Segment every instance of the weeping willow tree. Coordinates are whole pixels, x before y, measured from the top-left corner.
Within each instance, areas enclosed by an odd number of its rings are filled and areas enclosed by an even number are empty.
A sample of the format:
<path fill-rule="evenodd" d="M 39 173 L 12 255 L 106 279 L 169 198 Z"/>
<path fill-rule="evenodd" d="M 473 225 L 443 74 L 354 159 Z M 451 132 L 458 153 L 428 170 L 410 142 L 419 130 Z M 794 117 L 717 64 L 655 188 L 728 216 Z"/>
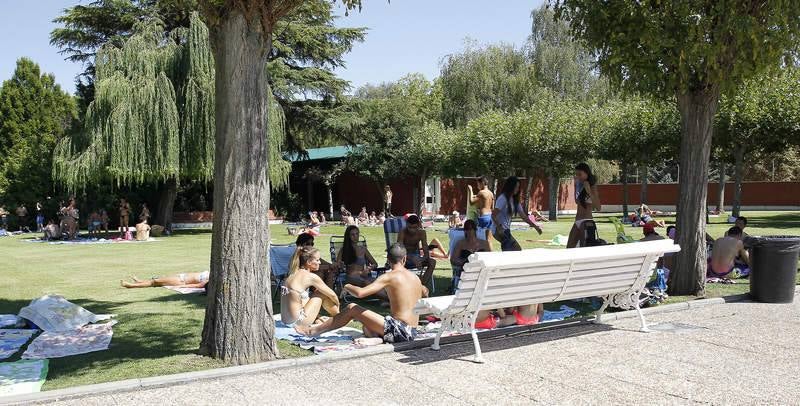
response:
<path fill-rule="evenodd" d="M 169 226 L 178 182 L 183 180 L 212 181 L 214 168 L 215 122 L 215 84 L 214 61 L 207 28 L 197 15 L 192 15 L 189 29 L 179 28 L 166 36 L 161 22 L 155 18 L 136 24 L 134 34 L 120 47 L 108 45 L 101 48 L 96 55 L 96 97 L 87 109 L 83 130 L 61 140 L 54 150 L 53 177 L 71 190 L 83 188 L 88 184 L 111 181 L 117 186 L 132 186 L 150 182 L 159 184 L 161 198 L 156 211 L 156 222 Z M 282 189 L 287 183 L 291 164 L 280 158 L 285 134 L 283 112 L 268 89 L 266 94 L 270 104 L 268 134 L 270 146 L 270 181 L 273 187 Z"/>

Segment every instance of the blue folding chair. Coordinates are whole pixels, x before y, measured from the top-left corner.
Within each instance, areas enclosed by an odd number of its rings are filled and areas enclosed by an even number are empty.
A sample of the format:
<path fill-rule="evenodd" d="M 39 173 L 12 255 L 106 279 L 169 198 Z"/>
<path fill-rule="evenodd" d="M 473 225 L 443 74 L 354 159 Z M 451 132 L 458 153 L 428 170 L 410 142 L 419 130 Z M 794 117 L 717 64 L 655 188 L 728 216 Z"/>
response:
<path fill-rule="evenodd" d="M 275 287 L 273 291 L 273 296 L 275 296 L 283 284 L 285 279 L 288 275 L 291 259 L 296 250 L 296 246 L 293 244 L 288 245 L 272 245 L 269 247 L 270 253 L 270 268 L 272 277 L 271 280 Z"/>

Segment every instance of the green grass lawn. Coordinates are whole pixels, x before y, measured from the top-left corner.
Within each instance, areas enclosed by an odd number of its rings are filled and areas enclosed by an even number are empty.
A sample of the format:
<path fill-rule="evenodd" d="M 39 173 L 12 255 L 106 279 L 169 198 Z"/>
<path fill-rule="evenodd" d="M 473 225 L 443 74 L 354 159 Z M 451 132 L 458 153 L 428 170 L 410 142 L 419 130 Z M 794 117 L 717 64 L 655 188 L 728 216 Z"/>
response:
<path fill-rule="evenodd" d="M 181 295 L 163 288 L 137 289 L 122 289 L 118 281 L 131 275 L 142 277 L 201 271 L 208 268 L 211 233 L 207 232 L 183 232 L 152 243 L 93 245 L 53 245 L 22 242 L 28 235 L 0 239 L 0 273 L 4 283 L 0 284 L 0 313 L 15 313 L 33 299 L 46 294 L 59 294 L 95 313 L 115 313 L 119 322 L 115 328 L 110 350 L 52 360 L 45 390 L 78 385 L 175 373 L 224 366 L 219 362 L 196 355 L 203 321 L 205 296 Z M 800 212 L 788 213 L 745 213 L 750 220 L 749 235 L 800 234 Z M 541 240 L 551 240 L 555 234 L 567 234 L 572 224 L 571 216 L 565 216 L 561 221 L 544 224 L 544 234 L 540 237 L 533 230 L 516 231 L 515 235 L 524 248 L 547 247 Z M 362 231 L 374 256 L 380 263 L 385 257 L 382 227 L 366 227 Z M 708 285 L 707 296 L 717 296 L 748 292 L 747 281 L 736 285 Z M 450 282 L 451 267 L 442 261 L 435 274 L 438 294 L 443 294 Z M 336 225 L 322 228 L 323 236 L 317 238 L 317 247 L 328 257 L 328 240 L 331 235 L 341 235 L 345 229 Z M 609 221 L 599 215 L 598 224 L 601 237 L 613 242 L 615 234 Z M 281 342 L 279 346 L 283 357 L 307 356 L 309 352 Z M 272 226 L 274 243 L 293 242 L 294 237 L 287 235 L 285 226 Z M 721 218 L 711 218 L 710 235 L 719 236 L 730 226 Z M 447 246 L 446 224 L 437 224 L 429 232 L 429 238 L 437 237 Z M 627 227 L 628 234 L 638 239 L 642 229 Z M 570 303 L 585 312 L 589 305 Z M 688 297 L 676 297 L 673 301 L 693 299 Z M 384 312 L 369 302 L 366 306 Z M 7 361 L 18 360 L 18 355 Z"/>

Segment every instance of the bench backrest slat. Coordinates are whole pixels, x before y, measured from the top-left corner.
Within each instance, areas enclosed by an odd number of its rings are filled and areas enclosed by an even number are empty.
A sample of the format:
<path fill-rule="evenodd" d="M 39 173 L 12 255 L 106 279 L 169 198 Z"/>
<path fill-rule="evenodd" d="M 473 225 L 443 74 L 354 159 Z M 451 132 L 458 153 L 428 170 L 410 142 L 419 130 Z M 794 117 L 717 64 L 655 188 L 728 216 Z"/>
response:
<path fill-rule="evenodd" d="M 557 250 L 539 249 L 516 252 L 492 253 L 477 253 L 470 257 L 470 262 L 465 265 L 450 311 L 455 312 L 468 309 L 477 310 L 514 306 L 620 293 L 630 289 L 655 265 L 655 260 L 666 252 L 677 252 L 680 248 L 669 240 L 622 245 L 584 248 L 573 250 Z"/>

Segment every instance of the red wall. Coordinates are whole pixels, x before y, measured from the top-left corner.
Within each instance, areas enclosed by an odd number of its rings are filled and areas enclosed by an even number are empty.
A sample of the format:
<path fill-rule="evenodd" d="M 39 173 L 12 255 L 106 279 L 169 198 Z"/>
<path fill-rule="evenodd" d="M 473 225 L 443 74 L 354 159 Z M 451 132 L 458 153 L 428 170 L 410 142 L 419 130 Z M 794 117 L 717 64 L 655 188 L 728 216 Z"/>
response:
<path fill-rule="evenodd" d="M 362 207 L 366 206 L 368 211 L 379 212 L 383 210 L 383 196 L 382 185 L 377 187 L 376 183 L 352 173 L 344 173 L 336 179 L 335 193 L 340 203 L 345 205 L 347 209 L 355 215 L 359 213 Z M 393 192 L 392 211 L 395 215 L 413 212 L 413 207 L 415 179 L 409 178 L 388 182 Z M 334 210 L 338 213 L 339 207 L 335 205 Z"/>
<path fill-rule="evenodd" d="M 474 189 L 477 189 L 477 184 L 475 179 L 471 178 L 460 178 L 456 179 L 441 179 L 441 203 L 440 214 L 447 214 L 456 211 L 463 213 L 466 211 L 467 197 L 467 185 L 472 184 Z M 548 200 L 549 188 L 547 178 L 541 177 L 535 177 L 530 193 L 530 205 L 529 209 L 534 208 L 541 211 L 549 210 L 549 198 Z M 561 183 L 560 187 L 558 205 L 558 210 L 572 210 L 576 209 L 575 200 L 571 198 L 574 193 L 574 185 L 569 181 Z M 523 196 L 529 191 L 526 191 L 528 182 L 527 178 L 521 178 L 521 193 Z M 502 181 L 497 187 L 502 189 Z"/>
<path fill-rule="evenodd" d="M 800 182 L 743 182 L 742 187 L 742 205 L 747 206 L 800 206 Z M 648 184 L 648 204 L 655 205 L 676 205 L 679 191 L 679 185 L 675 183 L 667 184 Z M 622 205 L 622 185 L 617 183 L 612 185 L 598 185 L 598 191 L 602 204 L 615 205 Z M 640 204 L 641 184 L 629 184 L 628 204 Z M 707 204 L 711 206 L 716 204 L 718 189 L 718 183 L 709 183 Z M 727 183 L 725 187 L 725 205 L 731 205 L 734 195 L 734 183 Z"/>

